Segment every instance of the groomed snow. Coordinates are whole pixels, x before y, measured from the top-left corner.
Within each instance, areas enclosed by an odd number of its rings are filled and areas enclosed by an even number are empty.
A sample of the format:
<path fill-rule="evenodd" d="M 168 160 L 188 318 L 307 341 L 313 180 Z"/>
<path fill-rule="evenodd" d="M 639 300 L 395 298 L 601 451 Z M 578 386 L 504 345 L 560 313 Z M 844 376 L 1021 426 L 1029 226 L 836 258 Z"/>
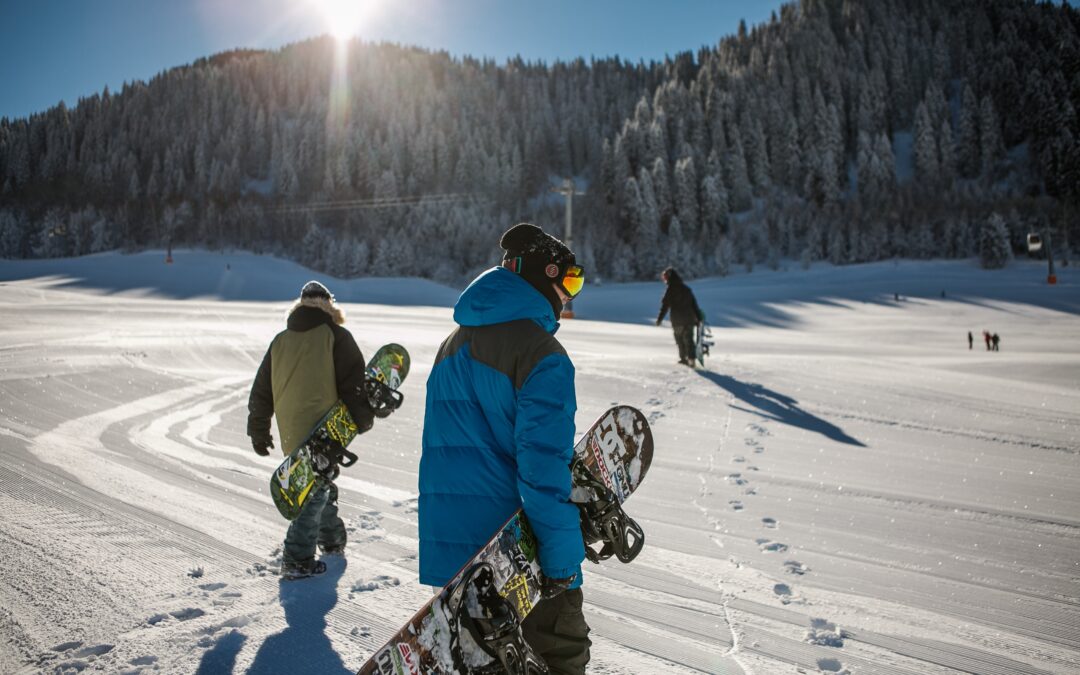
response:
<path fill-rule="evenodd" d="M 593 630 L 593 673 L 838 673 L 1067 673 L 1080 661 L 1080 283 L 1072 267 L 1058 269 L 1058 286 L 1045 284 L 1045 262 L 1018 260 L 1000 272 L 981 271 L 973 261 L 893 263 L 756 272 L 690 282 L 713 324 L 716 346 L 704 370 L 678 366 L 670 329 L 653 326 L 662 284 L 589 285 L 558 334 L 578 368 L 579 428 L 615 401 L 635 405 L 650 416 L 657 448 L 650 475 L 626 507 L 646 530 L 647 546 L 636 562 L 586 567 L 586 613 Z M 0 261 L 0 672 L 351 673 L 429 596 L 416 575 L 416 486 L 425 380 L 438 344 L 452 327 L 449 308 L 460 290 L 416 279 L 335 280 L 267 256 L 178 251 L 168 266 L 162 252 L 49 261 Z M 274 574 L 285 526 L 265 490 L 276 459 L 254 456 L 244 435 L 247 393 L 255 369 L 298 289 L 309 278 L 322 278 L 344 303 L 351 327 L 365 353 L 390 340 L 407 345 L 415 359 L 403 409 L 352 444 L 362 459 L 341 478 L 341 506 L 351 534 L 346 560 L 333 560 L 323 578 L 281 585 Z M 1001 352 L 988 352 L 980 340 L 983 329 L 1001 334 Z"/>

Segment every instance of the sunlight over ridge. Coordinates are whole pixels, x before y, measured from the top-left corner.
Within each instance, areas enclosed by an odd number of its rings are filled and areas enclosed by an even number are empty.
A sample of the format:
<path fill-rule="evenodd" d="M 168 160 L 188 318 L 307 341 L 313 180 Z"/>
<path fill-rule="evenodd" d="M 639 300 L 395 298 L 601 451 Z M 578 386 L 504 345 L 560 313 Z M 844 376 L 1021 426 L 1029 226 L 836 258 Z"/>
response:
<path fill-rule="evenodd" d="M 307 0 L 322 15 L 328 31 L 339 41 L 345 41 L 356 34 L 362 20 L 375 3 L 363 0 Z"/>

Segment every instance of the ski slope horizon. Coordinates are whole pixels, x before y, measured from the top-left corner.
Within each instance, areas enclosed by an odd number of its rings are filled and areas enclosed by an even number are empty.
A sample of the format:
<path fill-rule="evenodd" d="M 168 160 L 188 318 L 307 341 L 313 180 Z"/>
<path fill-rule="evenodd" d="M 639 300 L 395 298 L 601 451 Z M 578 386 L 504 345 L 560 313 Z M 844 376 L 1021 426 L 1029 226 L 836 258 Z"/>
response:
<path fill-rule="evenodd" d="M 585 565 L 584 589 L 596 673 L 1070 673 L 1080 659 L 1080 288 L 1074 266 L 1058 269 L 1058 285 L 1047 286 L 1045 261 L 1014 260 L 1002 271 L 981 270 L 975 261 L 898 261 L 841 267 L 793 264 L 689 282 L 713 324 L 716 347 L 703 370 L 678 366 L 670 328 L 653 326 L 663 288 L 660 282 L 588 285 L 557 335 L 576 365 L 580 430 L 613 402 L 637 406 L 650 418 L 657 448 L 649 478 L 625 507 L 646 531 L 646 548 L 632 564 Z M 416 483 L 425 383 L 435 351 L 453 325 L 450 308 L 461 290 L 421 279 L 336 280 L 284 260 L 247 253 L 174 251 L 171 265 L 154 252 L 0 263 L 0 566 L 0 672 L 352 672 L 430 596 L 416 573 Z M 367 355 L 384 342 L 402 342 L 414 356 L 404 408 L 352 444 L 361 461 L 341 475 L 341 509 L 351 536 L 346 560 L 332 560 L 326 577 L 281 585 L 274 574 L 285 529 L 265 488 L 278 459 L 255 457 L 244 434 L 247 395 L 255 369 L 301 285 L 311 277 L 325 281 L 345 307 L 349 327 Z M 1001 351 L 986 351 L 981 331 L 1000 333 Z"/>
<path fill-rule="evenodd" d="M 797 261 L 784 260 L 777 271 L 758 265 L 752 273 L 737 265 L 729 276 L 688 279 L 714 326 L 731 326 L 748 324 L 785 325 L 785 314 L 775 306 L 787 303 L 828 303 L 833 299 L 878 303 L 895 302 L 896 295 L 912 298 L 950 297 L 964 302 L 1011 301 L 1080 315 L 1080 295 L 1073 267 L 1057 267 L 1057 285 L 1046 284 L 1046 261 L 1018 258 L 1001 270 L 982 270 L 975 258 L 956 260 L 896 260 L 838 266 L 818 261 L 805 270 Z M 293 302 L 304 282 L 314 278 L 327 284 L 342 303 L 451 307 L 469 279 L 455 287 L 422 278 L 383 276 L 340 279 L 279 257 L 242 251 L 217 252 L 183 249 L 172 252 L 172 263 L 165 264 L 165 250 L 149 250 L 131 254 L 108 252 L 73 258 L 13 260 L 0 258 L 0 283 L 35 279 L 51 288 L 183 300 L 268 301 Z M 573 305 L 580 316 L 597 320 L 641 323 L 653 320 L 662 286 L 660 280 L 619 283 L 598 282 L 590 277 L 585 291 Z M 492 266 L 499 262 L 493 252 Z"/>

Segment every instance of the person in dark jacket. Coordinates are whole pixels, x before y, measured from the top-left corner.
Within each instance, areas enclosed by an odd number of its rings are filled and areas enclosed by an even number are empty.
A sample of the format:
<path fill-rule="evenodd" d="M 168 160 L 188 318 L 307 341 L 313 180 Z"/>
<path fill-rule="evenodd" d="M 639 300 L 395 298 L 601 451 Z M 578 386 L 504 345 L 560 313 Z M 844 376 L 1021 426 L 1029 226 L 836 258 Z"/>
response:
<path fill-rule="evenodd" d="M 533 224 L 522 223 L 506 231 L 499 242 L 505 253 L 502 264 L 481 274 L 463 291 L 454 308 L 456 327 L 440 347 L 428 380 L 419 480 L 420 583 L 443 587 L 518 509 L 523 507 L 538 541 L 538 557 L 545 578 L 541 600 L 522 624 L 525 639 L 555 673 L 583 673 L 589 658 L 589 630 L 582 611 L 581 570 L 584 548 L 578 507 L 569 501 L 576 412 L 575 373 L 571 360 L 554 335 L 563 305 L 581 290 L 585 276 L 568 247 Z"/>
<path fill-rule="evenodd" d="M 359 390 L 364 378 L 365 360 L 352 334 L 342 326 L 346 318 L 327 287 L 316 281 L 309 281 L 302 289 L 300 297 L 289 311 L 286 329 L 274 338 L 259 367 L 250 393 L 247 429 L 254 451 L 265 457 L 274 446 L 270 426 L 271 415 L 276 417 L 283 455 L 287 456 L 303 442 L 314 427 L 339 399 L 344 402 L 362 434 L 372 427 L 374 416 L 366 399 Z M 327 555 L 343 555 L 346 543 L 346 530 L 337 508 L 338 490 L 332 481 L 326 481 L 310 495 L 300 514 L 289 526 L 284 543 L 282 574 L 283 578 L 300 578 L 325 572 L 326 564 L 315 559 L 316 545 Z"/>
<path fill-rule="evenodd" d="M 703 315 L 691 290 L 684 282 L 673 267 L 667 267 L 660 276 L 667 286 L 655 324 L 659 326 L 670 309 L 671 314 L 670 318 L 679 355 L 679 363 L 692 366 L 695 358 L 695 328 Z"/>

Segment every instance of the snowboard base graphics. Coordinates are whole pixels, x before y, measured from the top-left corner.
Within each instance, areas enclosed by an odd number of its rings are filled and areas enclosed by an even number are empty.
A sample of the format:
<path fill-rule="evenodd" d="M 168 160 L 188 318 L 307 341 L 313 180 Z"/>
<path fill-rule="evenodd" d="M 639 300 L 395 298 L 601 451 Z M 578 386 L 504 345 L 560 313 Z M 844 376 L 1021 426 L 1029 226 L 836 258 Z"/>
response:
<path fill-rule="evenodd" d="M 711 327 L 703 321 L 699 321 L 696 326 L 695 351 L 695 358 L 701 366 L 704 366 L 704 358 L 710 354 L 710 347 L 713 346 Z"/>
<path fill-rule="evenodd" d="M 300 513 L 310 494 L 323 482 L 332 480 L 337 466 L 351 466 L 358 458 L 346 448 L 358 434 L 359 430 L 346 405 L 339 399 L 316 425 L 306 439 L 286 457 L 270 477 L 270 491 L 275 504 L 282 516 L 293 521 Z M 367 364 L 362 392 L 377 416 L 384 417 L 401 405 L 403 397 L 397 389 L 407 376 L 410 363 L 408 352 L 400 345 L 391 343 L 380 348 Z"/>
<path fill-rule="evenodd" d="M 412 675 L 418 673 L 511 673 L 523 675 L 548 672 L 546 666 L 521 636 L 520 623 L 542 599 L 544 577 L 538 556 L 538 544 L 523 510 L 518 510 L 439 592 L 360 668 L 357 675 Z M 630 406 L 617 406 L 603 413 L 575 445 L 571 471 L 574 486 L 570 497 L 581 508 L 582 530 L 588 558 L 595 562 L 614 555 L 624 562 L 632 560 L 644 545 L 644 535 L 639 526 L 621 510 L 621 503 L 639 487 L 651 463 L 654 442 L 645 415 Z M 600 543 L 599 553 L 590 546 Z"/>

